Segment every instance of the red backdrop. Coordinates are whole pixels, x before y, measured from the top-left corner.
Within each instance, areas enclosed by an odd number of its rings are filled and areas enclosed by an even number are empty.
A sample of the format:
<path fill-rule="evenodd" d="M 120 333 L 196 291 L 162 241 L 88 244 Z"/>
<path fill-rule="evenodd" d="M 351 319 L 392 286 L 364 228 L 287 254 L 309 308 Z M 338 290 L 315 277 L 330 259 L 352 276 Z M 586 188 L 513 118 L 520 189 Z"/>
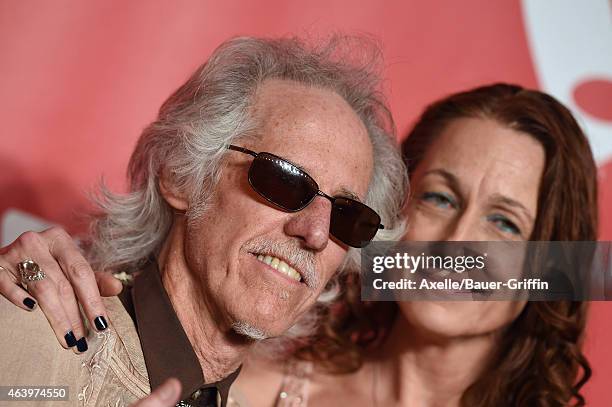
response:
<path fill-rule="evenodd" d="M 150 122 L 164 99 L 223 41 L 235 35 L 276 36 L 290 34 L 318 36 L 334 31 L 372 33 L 383 42 L 386 59 L 386 90 L 402 136 L 426 104 L 445 94 L 492 81 L 506 81 L 547 90 L 572 107 L 589 132 L 600 167 L 601 215 L 601 238 L 609 241 L 612 236 L 612 217 L 607 210 L 612 202 L 612 180 L 606 173 L 612 171 L 612 64 L 606 53 L 612 54 L 612 31 L 610 3 L 606 0 L 577 4 L 562 1 L 551 14 L 534 0 L 495 2 L 484 0 L 422 2 L 412 1 L 340 1 L 320 0 L 301 2 L 283 0 L 259 2 L 226 0 L 221 2 L 205 1 L 38 1 L 0 0 L 0 116 L 2 125 L 0 151 L 0 216 L 9 208 L 18 208 L 68 228 L 72 232 L 83 232 L 84 222 L 76 215 L 88 206 L 85 192 L 102 176 L 113 189 L 123 189 L 126 163 L 141 129 Z M 586 392 L 592 406 L 608 406 L 612 400 L 607 387 L 612 381 L 612 327 L 612 303 L 593 303 L 586 347 L 595 372 Z M 562 34 L 575 41 L 579 54 L 563 55 Z M 572 25 L 567 21 L 580 17 L 580 24 Z"/>

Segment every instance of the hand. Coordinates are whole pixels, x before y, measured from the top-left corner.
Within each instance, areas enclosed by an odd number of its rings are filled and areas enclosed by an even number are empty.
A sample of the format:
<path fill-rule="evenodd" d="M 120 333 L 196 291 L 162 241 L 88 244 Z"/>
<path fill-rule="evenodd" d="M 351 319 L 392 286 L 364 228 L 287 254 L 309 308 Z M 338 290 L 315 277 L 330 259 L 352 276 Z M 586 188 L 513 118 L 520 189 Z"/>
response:
<path fill-rule="evenodd" d="M 181 387 L 180 383 L 176 378 L 171 378 L 167 380 L 147 397 L 131 405 L 131 407 L 173 407 L 178 403 L 180 395 Z"/>
<path fill-rule="evenodd" d="M 32 312 L 39 303 L 60 344 L 65 348 L 76 347 L 80 353 L 88 348 L 85 340 L 86 332 L 78 305 L 82 306 L 85 315 L 91 326 L 103 331 L 108 325 L 108 316 L 100 295 L 107 296 L 118 295 L 123 285 L 109 273 L 101 272 L 94 273 L 90 266 L 71 237 L 62 228 L 54 227 L 40 233 L 26 232 L 10 245 L 0 250 L 0 294 L 19 307 Z M 27 291 L 21 287 L 21 277 L 17 264 L 29 258 L 37 263 L 46 275 L 43 280 L 27 282 Z"/>

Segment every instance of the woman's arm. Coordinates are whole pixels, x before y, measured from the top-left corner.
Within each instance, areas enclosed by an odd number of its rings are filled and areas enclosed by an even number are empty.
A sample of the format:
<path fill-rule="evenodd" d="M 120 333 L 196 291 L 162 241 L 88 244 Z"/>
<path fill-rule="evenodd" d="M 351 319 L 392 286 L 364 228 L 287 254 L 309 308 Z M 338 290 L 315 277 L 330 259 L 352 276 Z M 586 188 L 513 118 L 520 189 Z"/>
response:
<path fill-rule="evenodd" d="M 60 344 L 65 348 L 73 348 L 79 339 L 86 337 L 86 330 L 81 318 L 80 305 L 90 325 L 100 331 L 105 330 L 108 325 L 108 316 L 100 296 L 116 296 L 121 290 L 121 283 L 108 273 L 94 272 L 71 237 L 62 228 L 54 227 L 41 232 L 25 232 L 9 246 L 0 249 L 0 294 L 17 306 L 31 312 L 39 305 L 53 329 Z M 30 259 L 38 265 L 44 274 L 38 274 L 43 279 L 31 281 L 24 280 L 19 269 L 19 264 Z M 77 347 L 80 352 L 87 348 L 83 338 Z"/>

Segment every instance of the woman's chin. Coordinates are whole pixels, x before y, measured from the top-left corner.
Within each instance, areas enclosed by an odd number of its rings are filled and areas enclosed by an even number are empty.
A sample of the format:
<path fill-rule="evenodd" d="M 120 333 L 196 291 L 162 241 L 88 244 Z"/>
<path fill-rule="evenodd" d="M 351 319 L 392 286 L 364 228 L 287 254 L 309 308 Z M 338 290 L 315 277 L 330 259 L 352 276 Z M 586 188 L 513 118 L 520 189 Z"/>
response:
<path fill-rule="evenodd" d="M 403 317 L 411 328 L 417 330 L 420 335 L 436 340 L 441 340 L 490 334 L 511 322 L 517 315 L 519 311 L 516 303 L 490 301 L 486 302 L 464 301 L 414 301 L 412 302 L 402 302 L 398 303 Z"/>

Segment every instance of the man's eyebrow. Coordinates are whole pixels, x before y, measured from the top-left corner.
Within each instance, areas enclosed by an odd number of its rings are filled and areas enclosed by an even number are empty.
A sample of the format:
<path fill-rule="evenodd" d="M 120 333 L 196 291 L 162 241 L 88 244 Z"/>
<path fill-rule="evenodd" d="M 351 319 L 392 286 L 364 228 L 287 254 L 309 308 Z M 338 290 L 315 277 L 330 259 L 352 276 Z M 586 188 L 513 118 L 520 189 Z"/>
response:
<path fill-rule="evenodd" d="M 301 165 L 283 158 L 283 160 L 287 161 L 288 162 L 297 168 L 301 171 L 309 175 L 310 177 L 310 174 L 306 168 L 305 168 Z"/>
<path fill-rule="evenodd" d="M 310 177 L 310 172 L 303 166 L 291 160 L 281 156 L 279 156 L 273 153 L 267 152 L 261 152 L 258 154 L 264 153 L 269 154 L 281 160 L 282 162 L 282 166 L 286 168 L 290 165 L 297 168 L 297 169 L 306 174 Z"/>
<path fill-rule="evenodd" d="M 492 197 L 492 201 L 499 204 L 504 204 L 518 209 L 526 217 L 529 222 L 533 222 L 534 218 L 533 217 L 528 210 L 523 204 L 518 201 L 506 196 L 499 194 L 494 194 Z"/>
<path fill-rule="evenodd" d="M 349 198 L 359 202 L 362 202 L 361 198 L 354 192 L 347 187 L 343 186 L 338 188 L 336 193 L 333 194 L 334 197 L 340 197 Z M 287 160 L 283 158 L 283 160 L 287 161 L 296 167 L 303 172 L 310 176 L 310 172 L 302 166 L 294 162 Z"/>
<path fill-rule="evenodd" d="M 361 198 L 354 192 L 347 187 L 342 185 L 333 196 L 340 197 L 349 198 L 359 202 L 362 202 Z M 305 168 L 301 165 L 292 161 L 282 158 L 284 160 L 288 162 L 310 176 L 310 172 Z"/>
<path fill-rule="evenodd" d="M 349 198 L 359 202 L 362 202 L 361 198 L 355 193 L 346 187 L 340 187 L 338 191 L 334 196 L 339 197 Z"/>

